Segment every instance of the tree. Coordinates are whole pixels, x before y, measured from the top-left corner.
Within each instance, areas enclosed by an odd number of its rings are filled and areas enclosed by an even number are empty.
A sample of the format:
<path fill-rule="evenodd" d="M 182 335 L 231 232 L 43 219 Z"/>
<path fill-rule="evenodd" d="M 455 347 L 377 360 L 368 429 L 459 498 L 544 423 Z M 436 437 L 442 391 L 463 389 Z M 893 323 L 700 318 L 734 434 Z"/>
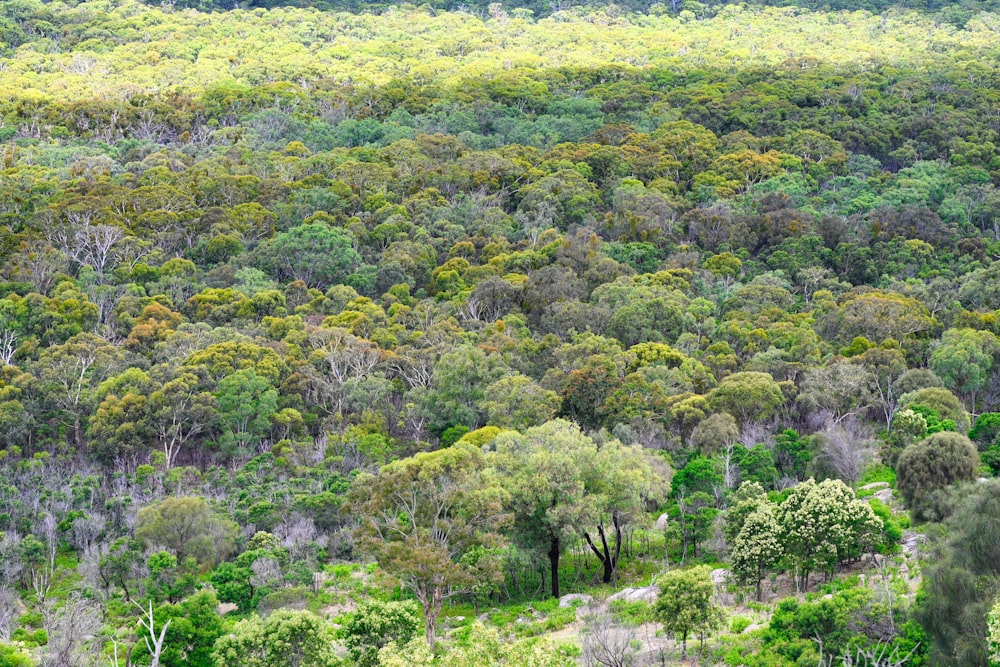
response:
<path fill-rule="evenodd" d="M 871 457 L 874 442 L 862 424 L 855 419 L 849 419 L 842 422 L 829 425 L 817 436 L 820 448 L 820 456 L 823 467 L 834 476 L 854 488 Z"/>
<path fill-rule="evenodd" d="M 738 372 L 727 376 L 713 389 L 706 396 L 712 410 L 728 412 L 744 424 L 754 421 L 768 419 L 786 401 L 779 385 L 770 374 L 759 372 Z"/>
<path fill-rule="evenodd" d="M 237 370 L 221 381 L 215 397 L 219 407 L 219 420 L 224 430 L 223 443 L 239 448 L 248 448 L 260 442 L 269 434 L 271 426 L 271 417 L 277 412 L 278 392 L 265 377 L 259 376 L 254 369 Z"/>
<path fill-rule="evenodd" d="M 143 639 L 146 650 L 150 658 L 150 667 L 159 667 L 163 647 L 167 632 L 171 624 L 173 619 L 169 619 L 159 627 L 159 634 L 157 635 L 156 629 L 157 629 L 151 601 L 149 603 L 148 612 L 142 608 L 142 606 L 134 602 L 143 612 L 143 616 L 139 619 L 138 623 L 146 632 L 149 636 L 143 635 Z"/>
<path fill-rule="evenodd" d="M 185 445 L 198 436 L 208 432 L 218 418 L 216 398 L 201 386 L 202 384 L 196 374 L 189 372 L 180 372 L 150 394 L 147 402 L 148 418 L 152 429 L 155 433 L 164 454 L 164 466 L 169 469 L 173 464 Z"/>
<path fill-rule="evenodd" d="M 207 568 L 224 559 L 233 548 L 233 541 L 237 531 L 236 525 L 227 519 L 214 515 L 207 502 L 200 497 L 170 497 L 158 504 L 146 507 L 139 511 L 136 532 L 137 539 L 146 545 L 160 545 L 172 550 L 180 562 L 189 556 L 195 558 Z"/>
<path fill-rule="evenodd" d="M 971 426 L 969 416 L 959 399 L 947 389 L 939 387 L 926 387 L 905 394 L 900 397 L 899 404 L 900 410 L 909 408 L 915 411 L 922 409 L 932 411 L 939 420 L 951 420 L 955 429 L 961 432 L 967 432 Z"/>
<path fill-rule="evenodd" d="M 322 619 L 309 611 L 278 610 L 263 620 L 257 615 L 236 623 L 230 633 L 219 638 L 215 644 L 214 661 L 216 667 L 334 667 L 338 662 L 333 652 L 332 632 Z"/>
<path fill-rule="evenodd" d="M 484 456 L 479 449 L 467 443 L 459 443 L 452 447 L 395 461 L 382 468 L 376 476 L 360 475 L 352 486 L 347 505 L 359 520 L 355 535 L 362 550 L 375 558 L 382 568 L 399 579 L 423 607 L 425 636 L 429 646 L 435 644 L 437 618 L 446 599 L 467 591 L 482 573 L 462 561 L 462 556 L 475 546 L 495 544 L 501 540 L 497 530 L 509 520 L 502 510 L 506 494 L 484 465 Z"/>
<path fill-rule="evenodd" d="M 346 282 L 347 277 L 356 270 L 361 263 L 361 257 L 353 248 L 354 238 L 342 229 L 328 226 L 320 222 L 303 224 L 281 233 L 262 243 L 254 253 L 257 264 L 280 280 L 301 280 L 309 287 L 325 288 L 333 284 Z"/>
<path fill-rule="evenodd" d="M 662 494 L 663 478 L 649 463 L 640 448 L 623 446 L 619 441 L 609 441 L 600 447 L 574 424 L 563 420 L 555 420 L 523 432 L 501 432 L 494 441 L 491 464 L 511 495 L 510 506 L 514 515 L 513 538 L 524 547 L 548 556 L 553 597 L 559 597 L 559 561 L 561 553 L 582 536 L 602 563 L 604 580 L 610 581 L 616 570 L 621 547 L 623 525 L 645 507 L 645 502 Z M 590 536 L 595 527 L 600 544 Z"/>
<path fill-rule="evenodd" d="M 217 611 L 218 601 L 213 593 L 203 590 L 188 598 L 183 603 L 161 606 L 155 610 L 155 621 L 158 627 L 166 628 L 165 638 L 160 656 L 160 664 L 164 667 L 214 667 L 212 660 L 212 653 L 215 643 L 225 632 L 225 623 Z M 138 657 L 144 647 L 140 645 L 134 655 Z"/>
<path fill-rule="evenodd" d="M 101 628 L 101 617 L 98 605 L 94 602 L 83 597 L 79 593 L 74 591 L 68 597 L 58 610 L 48 616 L 45 629 L 49 638 L 43 652 L 41 666 L 46 667 L 82 667 L 91 663 L 93 649 L 92 640 Z"/>
<path fill-rule="evenodd" d="M 970 439 L 959 433 L 945 431 L 932 434 L 926 438 L 907 447 L 900 456 L 897 465 L 897 487 L 916 521 L 933 521 L 942 519 L 941 494 L 949 485 L 976 480 L 980 461 L 977 449 Z"/>
<path fill-rule="evenodd" d="M 539 425 L 551 419 L 560 408 L 560 401 L 556 392 L 544 389 L 525 375 L 516 374 L 502 378 L 485 388 L 480 408 L 487 413 L 489 423 L 496 426 L 518 429 L 525 429 Z"/>
<path fill-rule="evenodd" d="M 778 507 L 777 518 L 780 529 L 779 536 L 789 564 L 794 568 L 800 590 L 807 588 L 811 572 L 821 570 L 831 575 L 837 564 L 851 558 L 858 558 L 864 550 L 874 547 L 882 530 L 882 523 L 867 503 L 857 498 L 852 490 L 839 480 L 825 480 L 818 484 L 812 478 L 793 488 L 786 499 Z"/>
<path fill-rule="evenodd" d="M 732 570 L 738 582 L 755 588 L 756 600 L 760 601 L 762 596 L 761 583 L 768 568 L 780 561 L 783 555 L 783 548 L 779 538 L 780 530 L 776 514 L 776 507 L 768 502 L 762 502 L 744 519 L 742 527 L 732 544 Z"/>
<path fill-rule="evenodd" d="M 383 602 L 376 600 L 368 600 L 361 605 L 348 618 L 340 630 L 352 659 L 360 667 L 377 667 L 379 651 L 391 642 L 401 645 L 409 643 L 419 630 L 421 622 L 419 609 L 412 601 L 398 602 Z"/>
<path fill-rule="evenodd" d="M 693 429 L 689 441 L 702 455 L 713 455 L 736 441 L 739 436 L 739 427 L 734 417 L 728 413 L 724 412 L 710 415 L 703 420 Z"/>
<path fill-rule="evenodd" d="M 725 616 L 723 610 L 714 601 L 715 588 L 710 566 L 698 566 L 688 569 L 671 571 L 656 580 L 661 592 L 655 608 L 656 619 L 663 625 L 664 631 L 679 636 L 682 643 L 682 659 L 686 654 L 686 640 L 691 633 L 708 633 L 722 626 Z"/>
<path fill-rule="evenodd" d="M 932 351 L 930 359 L 933 370 L 944 382 L 947 387 L 966 398 L 966 406 L 969 411 L 975 413 L 977 392 L 982 389 L 989 379 L 994 362 L 994 355 L 1000 348 L 997 337 L 989 331 L 979 331 L 971 329 L 948 329 L 943 334 L 939 344 Z"/>
<path fill-rule="evenodd" d="M 61 345 L 56 345 L 45 349 L 39 357 L 37 368 L 37 374 L 43 390 L 58 410 L 63 413 L 66 425 L 70 428 L 71 440 L 79 452 L 84 450 L 83 418 L 93 410 L 98 385 L 126 360 L 121 349 L 92 334 L 79 333 Z"/>
<path fill-rule="evenodd" d="M 887 428 L 891 423 L 893 414 L 898 404 L 899 392 L 898 381 L 906 370 L 906 364 L 904 355 L 899 349 L 882 347 L 872 347 L 860 355 L 851 358 L 852 362 L 858 364 L 865 369 L 869 380 L 868 385 L 872 392 L 875 404 L 880 408 Z"/>
<path fill-rule="evenodd" d="M 947 667 L 987 667 L 991 664 L 989 639 L 992 635 L 989 620 L 989 613 L 1000 593 L 1000 481 L 990 480 L 965 488 L 965 497 L 958 499 L 954 512 L 945 522 L 944 538 L 935 546 L 924 570 L 915 615 L 931 639 L 930 662 Z"/>
<path fill-rule="evenodd" d="M 833 421 L 838 423 L 851 417 L 861 415 L 874 404 L 875 398 L 870 390 L 870 376 L 864 367 L 845 360 L 837 360 L 825 366 L 806 371 L 799 389 L 798 401 L 812 412 L 828 413 Z"/>

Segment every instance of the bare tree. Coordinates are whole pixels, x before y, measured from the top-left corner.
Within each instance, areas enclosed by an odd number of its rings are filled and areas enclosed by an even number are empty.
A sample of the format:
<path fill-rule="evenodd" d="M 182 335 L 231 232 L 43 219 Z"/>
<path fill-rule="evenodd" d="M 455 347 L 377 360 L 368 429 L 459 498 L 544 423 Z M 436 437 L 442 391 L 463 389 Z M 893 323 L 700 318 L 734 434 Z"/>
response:
<path fill-rule="evenodd" d="M 49 610 L 45 626 L 49 638 L 41 662 L 41 667 L 81 667 L 90 663 L 90 648 L 88 644 L 101 628 L 101 611 L 96 603 L 82 597 L 78 592 L 72 592 L 58 610 Z M 51 601 L 46 605 L 51 606 Z"/>
<path fill-rule="evenodd" d="M 14 620 L 18 615 L 18 602 L 16 593 L 9 588 L 5 587 L 0 587 L 0 641 L 9 641 L 13 630 Z"/>
<path fill-rule="evenodd" d="M 18 336 L 16 332 L 4 326 L 0 326 L 0 361 L 5 365 L 10 365 L 17 347 Z"/>
<path fill-rule="evenodd" d="M 57 525 L 52 513 L 46 513 L 42 520 L 40 528 L 45 549 L 44 560 L 33 567 L 31 573 L 31 584 L 37 600 L 44 612 L 49 591 L 53 582 L 56 566 L 55 560 L 58 543 Z"/>
<path fill-rule="evenodd" d="M 23 244 L 18 252 L 10 260 L 8 271 L 9 275 L 15 279 L 30 281 L 38 293 L 47 294 L 55 284 L 58 276 L 68 270 L 68 258 L 64 253 L 52 247 L 42 240 Z"/>
<path fill-rule="evenodd" d="M 817 667 L 834 667 L 838 665 L 845 667 L 905 667 L 920 644 L 915 645 L 907 654 L 901 654 L 898 647 L 893 647 L 880 641 L 876 644 L 867 648 L 857 648 L 852 651 L 846 650 L 839 656 L 824 653 L 822 639 L 817 636 L 815 640 L 819 646 L 820 658 Z"/>
<path fill-rule="evenodd" d="M 637 664 L 637 659 L 641 644 L 637 639 L 636 627 L 615 621 L 608 613 L 602 612 L 585 617 L 585 625 L 581 634 L 583 666 L 588 667 L 630 667 Z"/>
<path fill-rule="evenodd" d="M 159 636 L 155 630 L 155 620 L 153 612 L 152 602 L 148 602 L 148 610 L 137 603 L 133 602 L 139 609 L 143 611 L 143 616 L 139 619 L 138 624 L 149 634 L 147 638 L 144 634 L 143 638 L 148 652 L 151 657 L 150 667 L 159 667 L 159 663 L 166 632 L 171 623 L 172 619 L 168 619 L 167 621 L 160 629 Z"/>
<path fill-rule="evenodd" d="M 821 451 L 821 458 L 825 466 L 838 478 L 854 487 L 871 457 L 873 441 L 863 425 L 857 419 L 851 418 L 827 426 L 819 435 Z"/>

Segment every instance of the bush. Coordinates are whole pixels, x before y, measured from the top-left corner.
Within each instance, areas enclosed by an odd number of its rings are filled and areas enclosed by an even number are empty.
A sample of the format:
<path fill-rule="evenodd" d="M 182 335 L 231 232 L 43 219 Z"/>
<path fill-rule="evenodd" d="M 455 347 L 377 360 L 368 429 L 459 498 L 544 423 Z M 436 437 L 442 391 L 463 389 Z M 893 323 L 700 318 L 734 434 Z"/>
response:
<path fill-rule="evenodd" d="M 906 448 L 900 456 L 897 466 L 897 487 L 916 521 L 936 521 L 944 518 L 944 491 L 953 483 L 976 480 L 980 463 L 979 453 L 970 439 L 956 432 L 941 432 L 934 434 Z"/>

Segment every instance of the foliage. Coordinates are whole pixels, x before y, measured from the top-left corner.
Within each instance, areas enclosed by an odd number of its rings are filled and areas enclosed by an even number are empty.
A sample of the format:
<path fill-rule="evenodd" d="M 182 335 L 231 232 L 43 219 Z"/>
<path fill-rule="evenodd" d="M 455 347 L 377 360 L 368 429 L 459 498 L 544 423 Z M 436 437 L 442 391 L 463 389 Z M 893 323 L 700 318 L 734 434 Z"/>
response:
<path fill-rule="evenodd" d="M 974 480 L 977 476 L 980 461 L 975 446 L 968 438 L 958 433 L 940 431 L 906 448 L 900 456 L 897 468 L 897 488 L 917 521 L 940 520 L 944 517 L 941 496 L 951 485 Z"/>
<path fill-rule="evenodd" d="M 658 579 L 657 584 L 660 588 L 660 596 L 656 604 L 656 618 L 663 624 L 664 630 L 680 637 L 682 644 L 682 656 L 686 651 L 686 642 L 689 634 L 710 632 L 721 627 L 724 617 L 721 609 L 714 600 L 714 585 L 711 575 L 711 568 L 706 565 L 682 570 L 672 570 Z"/>
<path fill-rule="evenodd" d="M 279 610 L 263 620 L 256 616 L 237 622 L 230 633 L 219 638 L 215 645 L 214 660 L 217 667 L 234 667 L 241 664 L 250 667 L 275 667 L 292 664 L 308 667 L 332 667 L 337 664 L 332 649 L 330 631 L 320 618 L 310 612 Z"/>

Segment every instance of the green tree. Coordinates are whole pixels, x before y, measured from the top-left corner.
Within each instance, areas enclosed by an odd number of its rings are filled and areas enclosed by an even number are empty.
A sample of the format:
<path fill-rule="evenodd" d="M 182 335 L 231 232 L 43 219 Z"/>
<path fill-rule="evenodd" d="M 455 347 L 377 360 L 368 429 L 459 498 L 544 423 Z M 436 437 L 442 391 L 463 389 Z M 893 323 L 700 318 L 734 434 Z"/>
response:
<path fill-rule="evenodd" d="M 603 578 L 610 581 L 617 566 L 623 527 L 628 520 L 643 509 L 646 501 L 662 494 L 663 480 L 654 470 L 638 447 L 626 447 L 617 441 L 609 441 L 600 447 L 574 424 L 563 420 L 555 420 L 521 433 L 501 432 L 494 441 L 491 463 L 510 494 L 510 506 L 514 515 L 512 537 L 524 547 L 548 556 L 553 597 L 559 597 L 559 559 L 564 550 L 583 536 L 603 564 Z M 600 546 L 589 534 L 595 527 Z"/>
<path fill-rule="evenodd" d="M 818 483 L 811 479 L 793 488 L 786 499 L 778 507 L 777 518 L 780 529 L 779 536 L 787 559 L 797 575 L 797 582 L 802 590 L 808 588 L 809 576 L 813 571 L 820 570 L 830 575 L 838 563 L 860 556 L 864 550 L 873 548 L 882 532 L 882 523 L 866 502 L 856 498 L 854 491 L 840 480 L 828 480 Z"/>
<path fill-rule="evenodd" d="M 223 443 L 239 448 L 247 448 L 261 441 L 269 434 L 271 426 L 271 417 L 277 412 L 278 392 L 265 377 L 259 376 L 254 369 L 238 370 L 222 380 L 214 397 L 219 407 L 219 420 L 224 430 Z"/>
<path fill-rule="evenodd" d="M 139 511 L 136 527 L 136 538 L 146 546 L 159 545 L 170 549 L 181 562 L 188 557 L 194 557 L 204 566 L 209 567 L 222 560 L 232 551 L 237 526 L 229 520 L 215 515 L 204 498 L 180 496 L 168 498 L 158 504 L 145 507 Z"/>
<path fill-rule="evenodd" d="M 196 374 L 182 371 L 178 373 L 149 395 L 147 406 L 149 425 L 156 435 L 164 455 L 165 466 L 169 469 L 185 446 L 199 436 L 206 434 L 210 431 L 218 419 L 217 404 L 215 397 L 206 390 Z"/>
<path fill-rule="evenodd" d="M 947 387 L 966 399 L 966 406 L 970 412 L 976 412 L 976 395 L 988 382 L 994 362 L 994 355 L 1000 348 L 997 337 L 989 331 L 979 331 L 971 329 L 948 329 L 943 334 L 939 343 L 932 352 L 930 359 L 933 370 L 944 382 Z"/>
<path fill-rule="evenodd" d="M 724 612 L 715 601 L 715 589 L 710 566 L 698 566 L 688 569 L 671 571 L 659 578 L 656 582 L 660 589 L 660 596 L 656 603 L 655 614 L 665 631 L 680 637 L 682 644 L 682 658 L 686 656 L 686 640 L 691 633 L 709 633 L 721 626 L 725 618 Z"/>
<path fill-rule="evenodd" d="M 781 388 L 769 373 L 755 372 L 739 372 L 726 376 L 719 384 L 706 395 L 709 405 L 713 410 L 728 412 L 744 424 L 752 421 L 766 419 L 772 416 L 785 401 Z"/>
<path fill-rule="evenodd" d="M 338 664 L 333 650 L 332 631 L 321 618 L 308 611 L 278 610 L 264 620 L 256 615 L 236 623 L 229 634 L 224 635 L 216 641 L 213 655 L 215 667 L 333 667 Z"/>
<path fill-rule="evenodd" d="M 94 335 L 81 333 L 73 337 L 65 343 L 47 348 L 39 356 L 36 372 L 45 395 L 62 415 L 62 419 L 68 428 L 71 442 L 80 451 L 84 451 L 84 420 L 93 410 L 97 396 L 96 391 L 100 383 L 125 362 L 125 354 L 120 348 Z"/>
<path fill-rule="evenodd" d="M 485 388 L 480 408 L 487 413 L 489 423 L 495 426 L 518 429 L 525 429 L 539 425 L 551 419 L 561 406 L 557 392 L 544 389 L 531 379 L 523 375 L 516 374 L 502 378 Z"/>
<path fill-rule="evenodd" d="M 379 651 L 392 641 L 401 646 L 409 643 L 420 630 L 421 621 L 419 607 L 410 601 L 400 602 L 383 602 L 376 600 L 368 600 L 351 613 L 340 631 L 351 657 L 359 667 L 376 667 L 379 662 Z"/>
<path fill-rule="evenodd" d="M 777 520 L 775 505 L 764 501 L 744 519 L 742 527 L 731 545 L 732 553 L 732 570 L 738 582 L 755 588 L 757 602 L 761 600 L 762 594 L 761 583 L 768 569 L 780 561 L 783 555 L 783 550 L 780 538 L 780 527 Z"/>
<path fill-rule="evenodd" d="M 309 287 L 324 288 L 334 284 L 346 282 L 348 276 L 361 265 L 361 256 L 354 250 L 354 238 L 342 229 L 331 227 L 319 222 L 301 224 L 279 234 L 261 244 L 253 254 L 258 266 L 281 280 L 301 280 Z"/>
<path fill-rule="evenodd" d="M 930 663 L 947 667 L 987 667 L 991 665 L 988 639 L 991 635 L 988 616 L 1000 593 L 1000 481 L 990 480 L 965 488 L 965 497 L 958 499 L 954 512 L 945 522 L 944 536 L 935 547 L 924 569 L 915 615 L 931 639 Z"/>
<path fill-rule="evenodd" d="M 484 456 L 479 449 L 467 443 L 459 443 L 452 447 L 392 462 L 381 469 L 377 476 L 362 475 L 355 479 L 347 505 L 360 522 L 354 533 L 361 549 L 373 557 L 385 571 L 398 578 L 423 607 L 425 636 L 430 647 L 435 644 L 437 619 L 445 600 L 468 590 L 482 573 L 462 561 L 462 555 L 477 545 L 494 544 L 501 540 L 497 530 L 508 521 L 503 509 L 506 492 L 484 466 Z"/>
<path fill-rule="evenodd" d="M 163 605 L 154 611 L 155 628 L 161 628 L 168 623 L 159 663 L 164 667 L 214 667 L 212 655 L 216 641 L 225 633 L 225 623 L 217 611 L 218 601 L 210 591 L 201 591 L 178 604 Z M 148 653 L 145 646 L 140 643 L 133 654 L 134 658 L 141 664 Z"/>
<path fill-rule="evenodd" d="M 934 521 L 943 518 L 942 495 L 950 485 L 976 480 L 980 461 L 977 449 L 970 439 L 959 433 L 946 431 L 933 434 L 907 447 L 900 456 L 897 465 L 897 488 L 916 521 Z"/>

